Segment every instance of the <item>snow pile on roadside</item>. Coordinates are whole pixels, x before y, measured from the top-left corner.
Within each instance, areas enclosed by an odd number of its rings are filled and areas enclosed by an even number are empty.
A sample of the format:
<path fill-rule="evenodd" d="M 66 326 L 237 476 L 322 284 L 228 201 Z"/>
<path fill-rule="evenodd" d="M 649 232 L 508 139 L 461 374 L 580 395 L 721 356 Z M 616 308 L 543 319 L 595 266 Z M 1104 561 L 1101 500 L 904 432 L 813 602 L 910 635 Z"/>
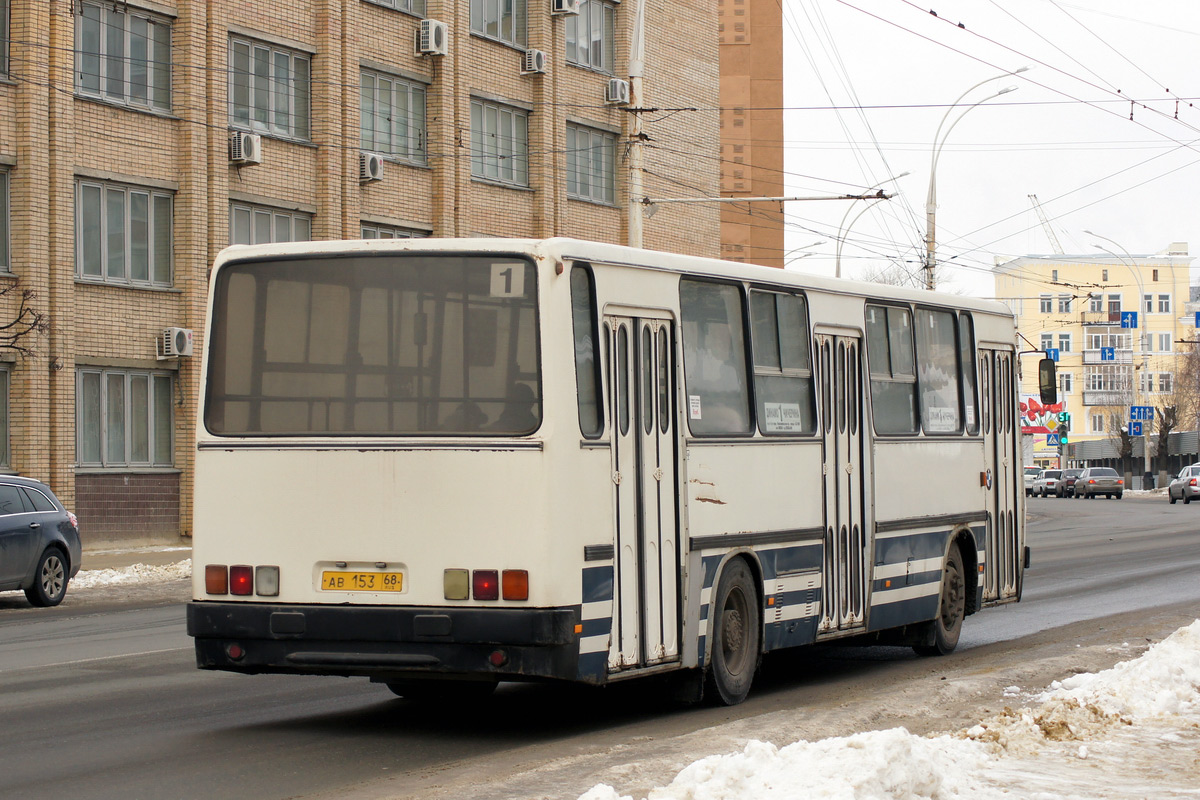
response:
<path fill-rule="evenodd" d="M 81 570 L 70 582 L 71 591 L 81 590 L 117 585 L 155 583 L 192 578 L 192 563 L 190 558 L 179 562 L 163 565 L 135 564 L 118 569 Z"/>
<path fill-rule="evenodd" d="M 957 734 L 918 737 L 901 728 L 777 747 L 753 740 L 739 753 L 704 758 L 683 769 L 669 786 L 650 790 L 647 800 L 941 800 L 1010 798 L 1140 798 L 1194 792 L 1196 746 L 1200 737 L 1200 624 L 1200 619 L 1170 636 L 1139 657 L 1098 673 L 1077 675 L 1033 696 L 1034 708 L 1009 709 Z M 582 795 L 578 800 L 632 800 L 601 783 Z M 1016 687 L 1009 687 L 1004 696 L 1012 697 Z"/>

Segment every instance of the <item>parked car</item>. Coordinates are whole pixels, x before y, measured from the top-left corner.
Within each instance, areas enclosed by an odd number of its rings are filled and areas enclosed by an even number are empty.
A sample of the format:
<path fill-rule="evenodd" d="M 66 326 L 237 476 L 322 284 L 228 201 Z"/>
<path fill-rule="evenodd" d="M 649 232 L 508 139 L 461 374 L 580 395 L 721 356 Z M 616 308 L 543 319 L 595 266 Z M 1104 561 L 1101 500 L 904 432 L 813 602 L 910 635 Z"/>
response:
<path fill-rule="evenodd" d="M 1062 471 L 1060 478 L 1056 487 L 1056 495 L 1061 498 L 1065 497 L 1068 498 L 1073 496 L 1074 489 L 1074 485 L 1078 477 L 1084 470 L 1080 468 L 1069 468 Z"/>
<path fill-rule="evenodd" d="M 1105 467 L 1092 467 L 1086 469 L 1077 477 L 1073 488 L 1075 497 L 1082 497 L 1090 500 L 1098 495 L 1103 495 L 1110 499 L 1114 497 L 1121 500 L 1124 489 L 1124 481 L 1113 468 Z"/>
<path fill-rule="evenodd" d="M 1025 493 L 1027 497 L 1032 495 L 1032 490 L 1033 482 L 1041 471 L 1041 468 L 1036 466 L 1023 466 L 1024 478 L 1024 485 Z"/>
<path fill-rule="evenodd" d="M 37 480 L 7 475 L 0 477 L 0 590 L 23 589 L 29 602 L 36 606 L 55 606 L 63 600 L 70 580 L 78 572 L 81 558 L 81 544 L 76 516 L 66 510 L 48 486 Z"/>
<path fill-rule="evenodd" d="M 1193 499 L 1200 498 L 1200 463 L 1183 468 L 1177 476 L 1173 478 L 1168 487 L 1168 497 L 1171 504 L 1175 504 L 1179 498 L 1186 504 L 1190 503 Z"/>
<path fill-rule="evenodd" d="M 1056 494 L 1058 481 L 1062 473 L 1062 470 L 1056 469 L 1043 469 L 1038 475 L 1033 484 L 1032 493 L 1035 496 L 1047 497 L 1052 494 Z"/>

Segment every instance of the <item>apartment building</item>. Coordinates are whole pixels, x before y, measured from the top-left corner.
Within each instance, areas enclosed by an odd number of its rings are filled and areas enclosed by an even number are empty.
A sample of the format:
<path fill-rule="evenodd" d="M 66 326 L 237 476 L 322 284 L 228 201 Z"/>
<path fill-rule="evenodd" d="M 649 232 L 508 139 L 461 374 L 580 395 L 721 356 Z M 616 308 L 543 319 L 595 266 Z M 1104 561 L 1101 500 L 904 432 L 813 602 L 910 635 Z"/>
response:
<path fill-rule="evenodd" d="M 1190 289 L 1190 263 L 1186 243 L 1174 243 L 1157 254 L 1106 253 L 1078 255 L 1025 256 L 995 266 L 995 297 L 1011 305 L 1026 348 L 1056 353 L 1062 409 L 1070 414 L 1069 440 L 1100 457 L 1106 448 L 1084 443 L 1111 441 L 1114 426 L 1128 422 L 1130 405 L 1161 406 L 1169 404 L 1174 388 L 1175 360 L 1181 341 L 1195 338 L 1194 316 L 1186 312 Z M 1057 463 L 1060 449 L 1044 434 L 1034 434 L 1034 457 L 1041 463 Z M 1026 360 L 1021 383 L 1022 397 L 1037 396 L 1037 373 Z M 1047 425 L 1054 434 L 1058 422 L 1032 406 L 1023 422 L 1032 427 Z"/>
<path fill-rule="evenodd" d="M 28 334 L 29 358 L 0 348 L 0 469 L 46 480 L 78 517 L 91 542 L 190 533 L 193 435 L 198 392 L 200 350 L 209 264 L 228 244 L 335 238 L 433 236 L 566 236 L 624 243 L 628 230 L 631 110 L 626 80 L 637 3 L 632 0 L 200 0 L 0 0 L 0 24 L 7 36 L 0 59 L 0 254 L 0 324 L 16 316 L 22 291 L 50 321 L 48 332 Z M 719 195 L 719 63 L 714 0 L 645 4 L 644 108 L 687 109 L 643 114 L 646 194 L 659 197 Z M 715 205 L 665 205 L 645 221 L 645 247 L 718 257 L 721 212 Z"/>

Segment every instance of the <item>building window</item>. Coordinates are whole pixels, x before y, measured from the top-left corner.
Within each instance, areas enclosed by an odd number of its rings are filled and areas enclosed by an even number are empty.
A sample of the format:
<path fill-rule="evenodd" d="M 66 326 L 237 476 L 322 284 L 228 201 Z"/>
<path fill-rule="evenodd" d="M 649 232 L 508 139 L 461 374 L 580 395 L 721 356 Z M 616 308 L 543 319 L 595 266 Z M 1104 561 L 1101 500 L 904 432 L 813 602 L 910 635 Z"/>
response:
<path fill-rule="evenodd" d="M 1168 394 L 1173 391 L 1173 374 L 1168 372 L 1158 373 L 1158 385 L 1160 393 Z"/>
<path fill-rule="evenodd" d="M 527 137 L 528 115 L 525 111 L 507 106 L 479 100 L 471 100 L 471 124 L 472 176 L 522 186 L 528 186 L 528 146 Z"/>
<path fill-rule="evenodd" d="M 167 287 L 172 285 L 172 193 L 116 184 L 81 181 L 77 185 L 76 223 L 77 233 L 76 275 L 83 279 L 130 285 Z"/>
<path fill-rule="evenodd" d="M 173 376 L 169 373 L 82 368 L 77 371 L 76 401 L 77 462 L 80 467 L 170 467 L 173 463 Z"/>
<path fill-rule="evenodd" d="M 1059 279 L 1058 274 L 1059 274 L 1057 269 L 1052 270 L 1051 278 L 1052 282 L 1058 282 Z"/>
<path fill-rule="evenodd" d="M 1158 313 L 1171 313 L 1171 296 L 1168 294 L 1160 294 L 1158 297 L 1158 303 L 1157 307 Z"/>
<path fill-rule="evenodd" d="M 9 19 L 8 10 L 9 0 L 0 0 L 0 74 L 8 74 L 9 46 Z"/>
<path fill-rule="evenodd" d="M 251 41 L 232 39 L 230 43 L 230 121 L 233 126 L 307 141 L 310 129 L 310 57 L 305 54 Z"/>
<path fill-rule="evenodd" d="M 1108 310 L 1110 314 L 1115 314 L 1119 315 L 1122 309 L 1122 297 L 1118 294 L 1110 294 L 1107 301 L 1108 305 Z"/>
<path fill-rule="evenodd" d="M 1094 313 L 1102 313 L 1104 309 L 1104 302 L 1103 295 L 1091 294 L 1089 297 L 1089 312 Z"/>
<path fill-rule="evenodd" d="M 1102 269 L 1102 282 L 1107 282 L 1109 279 L 1109 271 L 1106 269 Z"/>
<path fill-rule="evenodd" d="M 1172 333 L 1158 333 L 1159 341 L 1158 351 L 1166 353 L 1172 351 Z"/>
<path fill-rule="evenodd" d="M 9 219 L 9 183 L 7 170 L 0 170 L 0 272 L 11 272 L 9 237 L 10 224 Z"/>
<path fill-rule="evenodd" d="M 363 71 L 360 76 L 360 145 L 362 149 L 379 153 L 389 158 L 420 164 L 426 164 L 426 87 L 383 74 Z"/>
<path fill-rule="evenodd" d="M 371 223 L 361 223 L 361 239 L 382 239 L 426 238 L 428 234 L 424 231 Z"/>
<path fill-rule="evenodd" d="M 1059 313 L 1071 313 L 1072 296 L 1068 295 L 1059 295 L 1057 304 Z"/>
<path fill-rule="evenodd" d="M 616 137 L 611 134 L 568 124 L 566 131 L 567 193 L 569 197 L 612 204 L 615 200 L 615 163 Z"/>
<path fill-rule="evenodd" d="M 591 68 L 611 74 L 615 65 L 615 39 L 614 30 L 615 6 L 603 0 L 582 0 L 579 15 L 567 17 L 565 22 L 566 60 L 570 63 Z"/>
<path fill-rule="evenodd" d="M 1143 297 L 1143 310 L 1145 314 L 1153 313 L 1154 306 L 1152 294 L 1145 294 Z"/>
<path fill-rule="evenodd" d="M 1063 353 L 1069 353 L 1072 349 L 1072 337 L 1070 333 L 1060 333 L 1058 336 L 1058 348 Z"/>
<path fill-rule="evenodd" d="M 1105 431 L 1105 418 L 1103 414 L 1094 414 L 1089 416 L 1089 422 L 1090 432 L 1093 434 L 1103 434 Z"/>
<path fill-rule="evenodd" d="M 1152 269 L 1152 282 L 1159 282 L 1159 269 Z"/>
<path fill-rule="evenodd" d="M 76 27 L 76 44 L 75 85 L 78 92 L 113 102 L 168 111 L 171 106 L 171 26 L 167 20 L 128 8 L 124 3 L 103 5 L 87 2 L 81 4 Z"/>
<path fill-rule="evenodd" d="M 11 464 L 9 436 L 9 371 L 5 368 L 0 368 L 0 467 L 8 468 Z"/>
<path fill-rule="evenodd" d="M 1039 313 L 1052 313 L 1052 297 L 1048 294 L 1039 295 Z"/>
<path fill-rule="evenodd" d="M 426 4 L 425 0 L 369 0 L 369 2 L 391 8 L 411 13 L 420 16 L 425 16 L 426 12 Z"/>
<path fill-rule="evenodd" d="M 1053 334 L 1049 333 L 1042 333 L 1040 336 L 1040 349 L 1043 351 L 1053 348 Z"/>
<path fill-rule="evenodd" d="M 1064 372 L 1058 372 L 1059 386 L 1059 390 L 1060 394 L 1067 395 L 1071 394 L 1073 390 L 1073 382 L 1072 373 L 1063 371 Z"/>
<path fill-rule="evenodd" d="M 233 204 L 231 208 L 231 244 L 257 244 L 299 241 L 309 241 L 311 237 L 311 217 L 306 214 L 243 204 Z"/>
<path fill-rule="evenodd" d="M 470 9 L 470 24 L 472 32 L 523 48 L 526 42 L 526 0 L 471 0 Z"/>

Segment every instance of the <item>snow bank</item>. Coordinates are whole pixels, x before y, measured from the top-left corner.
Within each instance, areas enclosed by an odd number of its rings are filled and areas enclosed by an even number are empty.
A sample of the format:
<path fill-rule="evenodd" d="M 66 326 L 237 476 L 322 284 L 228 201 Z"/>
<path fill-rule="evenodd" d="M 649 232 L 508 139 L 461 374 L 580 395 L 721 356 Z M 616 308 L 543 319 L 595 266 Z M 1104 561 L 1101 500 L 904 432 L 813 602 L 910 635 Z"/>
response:
<path fill-rule="evenodd" d="M 70 582 L 69 586 L 72 591 L 117 585 L 153 583 L 184 579 L 190 579 L 192 574 L 192 563 L 190 558 L 173 564 L 159 565 L 135 564 L 118 569 L 81 570 Z"/>
<path fill-rule="evenodd" d="M 1139 657 L 1095 674 L 1079 674 L 1033 696 L 1034 707 L 1005 711 L 957 734 L 918 737 L 901 728 L 809 742 L 804 740 L 781 748 L 751 740 L 740 753 L 707 757 L 683 769 L 669 786 L 649 791 L 648 800 L 990 800 L 1002 798 L 1140 798 L 1194 793 L 1195 767 L 1193 752 L 1200 728 L 1200 624 L 1200 619 L 1166 638 Z M 578 800 L 633 800 L 602 783 L 585 792 Z M 1003 696 L 1015 697 L 1019 687 L 1007 687 Z"/>

